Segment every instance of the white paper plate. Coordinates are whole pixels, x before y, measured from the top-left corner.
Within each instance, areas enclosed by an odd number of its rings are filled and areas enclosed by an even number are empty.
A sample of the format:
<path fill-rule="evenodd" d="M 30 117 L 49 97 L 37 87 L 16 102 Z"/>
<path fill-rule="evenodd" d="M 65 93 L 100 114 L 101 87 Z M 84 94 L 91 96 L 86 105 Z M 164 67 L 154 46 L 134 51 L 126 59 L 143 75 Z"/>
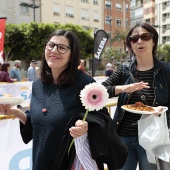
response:
<path fill-rule="evenodd" d="M 0 104 L 5 104 L 14 105 L 18 105 L 23 102 L 24 102 L 24 99 L 20 97 L 0 97 Z"/>
<path fill-rule="evenodd" d="M 129 112 L 139 114 L 148 114 L 159 113 L 158 111 L 158 108 L 156 107 L 151 107 L 156 111 L 150 112 L 144 111 L 140 111 L 127 108 L 126 105 L 122 105 L 124 106 L 121 106 L 121 108 Z M 168 108 L 167 107 L 163 107 L 163 111 L 161 112 L 160 113 L 162 113 L 168 110 Z"/>

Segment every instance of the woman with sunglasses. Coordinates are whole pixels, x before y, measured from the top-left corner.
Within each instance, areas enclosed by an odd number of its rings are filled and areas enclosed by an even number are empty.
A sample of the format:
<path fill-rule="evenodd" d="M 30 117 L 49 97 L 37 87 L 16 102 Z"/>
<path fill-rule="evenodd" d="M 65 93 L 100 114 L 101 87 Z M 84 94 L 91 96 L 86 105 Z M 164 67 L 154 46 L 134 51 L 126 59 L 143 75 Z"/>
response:
<path fill-rule="evenodd" d="M 107 89 L 110 97 L 118 96 L 117 108 L 113 119 L 115 128 L 118 134 L 127 146 L 128 148 L 128 157 L 124 166 L 121 170 L 136 170 L 137 165 L 139 162 L 139 170 L 156 170 L 156 164 L 150 164 L 147 159 L 146 152 L 139 144 L 138 137 L 138 121 L 141 117 L 141 114 L 137 114 L 125 111 L 126 110 L 120 109 L 122 105 L 130 104 L 134 104 L 136 102 L 141 102 L 150 106 L 167 106 L 170 110 L 170 79 L 169 75 L 170 69 L 170 64 L 160 61 L 156 57 L 156 52 L 158 40 L 158 33 L 150 24 L 146 23 L 136 25 L 131 29 L 127 35 L 126 42 L 131 54 L 135 57 L 128 65 L 124 64 L 119 67 L 112 76 L 102 83 Z M 143 95 L 139 92 L 141 91 Z M 132 76 L 129 75 L 132 74 Z M 157 116 L 157 114 L 154 115 Z"/>

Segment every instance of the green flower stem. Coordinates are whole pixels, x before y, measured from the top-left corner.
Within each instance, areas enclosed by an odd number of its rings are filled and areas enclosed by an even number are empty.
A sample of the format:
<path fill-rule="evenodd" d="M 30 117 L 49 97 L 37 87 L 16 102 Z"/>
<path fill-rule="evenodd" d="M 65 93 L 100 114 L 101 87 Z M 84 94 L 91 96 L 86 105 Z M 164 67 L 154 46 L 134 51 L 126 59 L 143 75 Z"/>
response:
<path fill-rule="evenodd" d="M 85 121 L 88 114 L 88 111 L 90 110 L 87 109 L 83 119 L 83 121 Z"/>
<path fill-rule="evenodd" d="M 68 157 L 72 146 L 74 142 L 74 137 L 69 147 L 68 152 Z M 88 114 L 88 111 L 90 110 L 87 109 L 85 114 L 83 118 L 83 123 L 85 121 Z"/>

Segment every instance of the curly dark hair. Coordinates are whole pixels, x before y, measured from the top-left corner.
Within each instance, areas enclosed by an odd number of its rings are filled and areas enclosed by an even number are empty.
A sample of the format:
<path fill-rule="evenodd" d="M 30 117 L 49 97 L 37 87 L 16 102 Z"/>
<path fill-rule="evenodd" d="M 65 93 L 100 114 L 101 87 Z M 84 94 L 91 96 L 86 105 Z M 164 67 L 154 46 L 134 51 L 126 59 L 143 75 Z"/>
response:
<path fill-rule="evenodd" d="M 63 36 L 67 38 L 69 42 L 69 46 L 71 47 L 71 56 L 70 61 L 68 66 L 59 76 L 57 81 L 59 85 L 67 85 L 74 82 L 76 76 L 78 72 L 78 68 L 77 70 L 80 60 L 80 43 L 78 38 L 73 32 L 61 29 L 62 30 L 57 30 L 52 33 L 49 37 L 47 41 L 47 42 L 54 36 Z M 44 52 L 41 63 L 40 72 L 40 78 L 44 83 L 48 84 L 52 84 L 54 81 L 51 71 L 51 69 L 48 65 L 45 58 L 45 52 Z"/>
<path fill-rule="evenodd" d="M 158 34 L 154 27 L 148 23 L 138 23 L 133 27 L 132 27 L 128 33 L 126 38 L 127 46 L 131 53 L 131 54 L 135 54 L 134 53 L 132 49 L 131 45 L 128 38 L 129 38 L 129 35 L 130 37 L 134 29 L 137 29 L 135 28 L 139 27 L 143 28 L 153 35 L 153 39 L 154 45 L 152 52 L 153 56 L 157 55 L 156 54 L 157 47 L 158 41 Z"/>

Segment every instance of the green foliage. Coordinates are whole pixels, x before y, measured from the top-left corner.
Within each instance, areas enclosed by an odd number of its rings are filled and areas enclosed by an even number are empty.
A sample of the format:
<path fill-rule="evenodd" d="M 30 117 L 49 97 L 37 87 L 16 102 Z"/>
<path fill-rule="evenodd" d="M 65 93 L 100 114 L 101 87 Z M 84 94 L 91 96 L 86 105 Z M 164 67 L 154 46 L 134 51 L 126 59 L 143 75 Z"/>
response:
<path fill-rule="evenodd" d="M 111 41 L 112 43 L 116 41 L 121 42 L 123 42 L 123 48 L 126 53 L 126 39 L 128 31 L 127 33 L 127 31 L 123 31 L 123 32 L 118 30 L 117 29 L 113 35 L 114 35 L 114 36 Z"/>
<path fill-rule="evenodd" d="M 119 49 L 114 48 L 110 48 L 104 51 L 104 56 L 110 60 L 115 59 L 113 60 L 121 61 L 119 60 L 126 57 L 126 52 L 123 51 L 123 52 Z"/>
<path fill-rule="evenodd" d="M 82 57 L 80 58 L 88 58 L 92 55 L 93 49 L 93 39 L 90 35 L 91 33 L 92 32 L 83 30 L 82 27 L 71 24 L 62 25 L 58 24 L 48 24 L 32 22 L 33 23 L 27 24 L 16 25 L 12 24 L 6 24 L 5 41 L 5 61 L 19 59 L 24 61 L 29 64 L 30 60 L 32 59 L 41 60 L 42 55 L 44 52 L 44 46 L 46 42 L 49 35 L 54 31 L 58 29 L 64 29 L 73 31 L 78 37 L 80 40 Z"/>
<path fill-rule="evenodd" d="M 170 44 L 166 44 L 168 45 L 158 45 L 157 52 L 157 57 L 162 60 L 165 60 L 166 62 L 170 62 Z"/>

